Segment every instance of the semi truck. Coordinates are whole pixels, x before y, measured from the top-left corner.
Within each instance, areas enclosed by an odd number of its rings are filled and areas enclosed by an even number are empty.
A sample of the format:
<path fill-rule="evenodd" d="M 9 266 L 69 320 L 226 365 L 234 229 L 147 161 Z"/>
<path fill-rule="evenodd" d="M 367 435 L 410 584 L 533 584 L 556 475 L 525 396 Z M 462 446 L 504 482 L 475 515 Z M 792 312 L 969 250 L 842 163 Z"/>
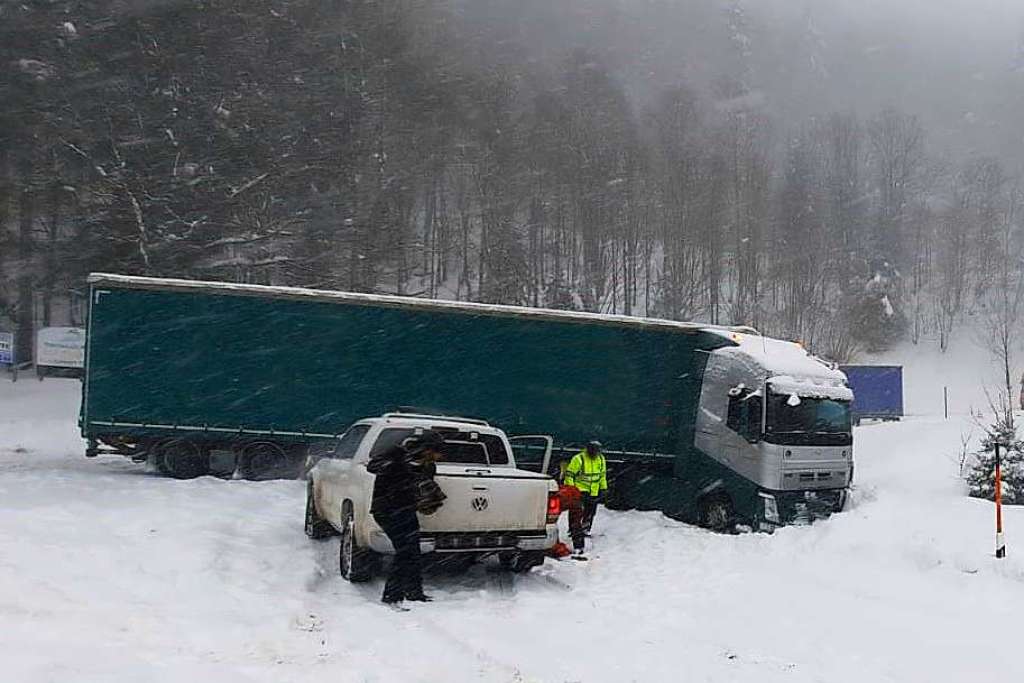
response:
<path fill-rule="evenodd" d="M 793 343 L 761 336 L 751 329 L 612 315 L 282 287 L 101 274 L 93 274 L 90 283 L 85 375 L 80 422 L 90 456 L 109 451 L 148 461 L 174 477 L 196 477 L 227 461 L 241 477 L 294 475 L 300 463 L 363 417 L 397 411 L 480 417 L 511 435 L 550 435 L 554 442 L 551 472 L 589 440 L 602 441 L 609 466 L 609 507 L 660 510 L 671 516 L 725 529 L 741 523 L 760 529 L 842 510 L 853 469 L 850 392 L 843 373 Z M 521 469 L 542 469 L 546 447 L 538 443 L 515 449 Z"/>

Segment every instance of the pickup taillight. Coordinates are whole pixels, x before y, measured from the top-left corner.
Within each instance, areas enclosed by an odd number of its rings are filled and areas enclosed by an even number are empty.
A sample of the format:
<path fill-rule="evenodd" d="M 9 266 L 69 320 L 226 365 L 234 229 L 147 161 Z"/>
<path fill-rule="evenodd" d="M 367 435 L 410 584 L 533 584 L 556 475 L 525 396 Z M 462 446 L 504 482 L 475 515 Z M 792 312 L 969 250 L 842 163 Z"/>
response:
<path fill-rule="evenodd" d="M 556 523 L 561 513 L 561 499 L 558 491 L 548 492 L 547 511 L 547 523 L 552 524 Z"/>

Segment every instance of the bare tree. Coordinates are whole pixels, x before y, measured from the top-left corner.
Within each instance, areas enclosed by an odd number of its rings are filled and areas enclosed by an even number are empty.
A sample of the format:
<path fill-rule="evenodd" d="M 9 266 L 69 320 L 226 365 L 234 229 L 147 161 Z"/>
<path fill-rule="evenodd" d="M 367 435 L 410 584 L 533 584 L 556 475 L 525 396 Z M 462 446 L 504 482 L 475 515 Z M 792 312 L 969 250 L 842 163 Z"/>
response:
<path fill-rule="evenodd" d="M 1024 297 L 1024 242 L 1017 222 L 1021 196 L 1020 188 L 1013 188 L 1000 215 L 998 241 L 999 256 L 996 260 L 991 278 L 992 286 L 983 301 L 979 317 L 981 325 L 978 332 L 999 367 L 1002 384 L 999 394 L 1006 399 L 999 402 L 1004 408 L 1007 426 L 1013 428 L 1012 401 L 1013 372 L 1015 368 L 1015 354 L 1019 348 L 1017 340 Z"/>
<path fill-rule="evenodd" d="M 903 265 L 906 255 L 904 223 L 908 215 L 907 211 L 918 187 L 917 183 L 924 164 L 924 129 L 916 117 L 903 115 L 893 109 L 886 109 L 869 123 L 870 152 L 875 171 L 875 186 L 878 193 L 877 214 L 874 225 L 873 246 L 878 255 L 885 255 L 897 266 Z"/>

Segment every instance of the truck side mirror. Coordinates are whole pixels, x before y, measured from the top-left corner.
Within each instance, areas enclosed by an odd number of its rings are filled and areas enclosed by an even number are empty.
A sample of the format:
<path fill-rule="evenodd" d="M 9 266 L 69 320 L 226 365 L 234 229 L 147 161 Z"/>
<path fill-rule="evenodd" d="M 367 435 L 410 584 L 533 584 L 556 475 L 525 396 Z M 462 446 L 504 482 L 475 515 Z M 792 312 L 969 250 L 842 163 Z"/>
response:
<path fill-rule="evenodd" d="M 745 400 L 746 408 L 746 421 L 744 433 L 744 437 L 749 443 L 754 444 L 759 443 L 762 439 L 762 398 L 759 396 L 751 396 Z"/>
<path fill-rule="evenodd" d="M 727 427 L 741 436 L 749 443 L 760 443 L 761 437 L 762 397 L 747 389 L 741 388 L 730 392 L 727 421 Z"/>

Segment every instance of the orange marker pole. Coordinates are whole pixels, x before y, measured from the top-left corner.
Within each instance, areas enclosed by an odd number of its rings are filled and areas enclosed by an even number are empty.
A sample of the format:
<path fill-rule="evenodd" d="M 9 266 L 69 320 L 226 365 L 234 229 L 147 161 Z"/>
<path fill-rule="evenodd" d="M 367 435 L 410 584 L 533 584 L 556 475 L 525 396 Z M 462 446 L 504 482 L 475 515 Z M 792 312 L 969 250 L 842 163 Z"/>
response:
<path fill-rule="evenodd" d="M 995 445 L 995 453 L 996 457 L 995 468 L 995 496 L 996 518 L 996 557 L 1001 559 L 1006 557 L 1006 551 L 1002 525 L 1001 494 L 1001 470 L 1000 447 L 998 441 Z"/>

